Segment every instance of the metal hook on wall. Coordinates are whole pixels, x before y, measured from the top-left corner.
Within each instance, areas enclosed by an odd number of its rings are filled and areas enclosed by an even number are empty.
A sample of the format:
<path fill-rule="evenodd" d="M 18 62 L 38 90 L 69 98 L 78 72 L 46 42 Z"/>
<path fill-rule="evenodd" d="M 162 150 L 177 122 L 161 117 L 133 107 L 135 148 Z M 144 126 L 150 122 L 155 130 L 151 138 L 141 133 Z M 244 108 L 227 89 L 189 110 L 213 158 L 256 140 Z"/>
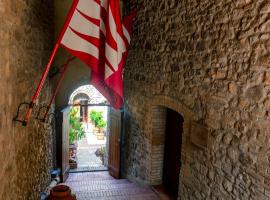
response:
<path fill-rule="evenodd" d="M 50 130 L 54 128 L 55 122 L 55 113 L 52 112 L 48 114 L 46 118 L 40 118 L 38 121 L 40 122 L 41 126 L 44 130 Z"/>
<path fill-rule="evenodd" d="M 20 103 L 17 109 L 16 115 L 13 119 L 13 121 L 19 122 L 22 123 L 23 126 L 26 126 L 27 122 L 26 123 L 25 118 L 20 119 L 20 113 L 23 107 L 23 106 L 27 105 L 27 109 L 32 108 L 33 108 L 33 106 L 32 102 L 28 103 L 29 102 L 23 102 L 21 103 Z"/>
<path fill-rule="evenodd" d="M 44 113 L 48 110 L 48 106 L 42 106 L 38 109 L 37 116 L 36 114 L 35 119 L 41 122 L 45 123 L 46 119 L 46 117 L 44 117 Z"/>

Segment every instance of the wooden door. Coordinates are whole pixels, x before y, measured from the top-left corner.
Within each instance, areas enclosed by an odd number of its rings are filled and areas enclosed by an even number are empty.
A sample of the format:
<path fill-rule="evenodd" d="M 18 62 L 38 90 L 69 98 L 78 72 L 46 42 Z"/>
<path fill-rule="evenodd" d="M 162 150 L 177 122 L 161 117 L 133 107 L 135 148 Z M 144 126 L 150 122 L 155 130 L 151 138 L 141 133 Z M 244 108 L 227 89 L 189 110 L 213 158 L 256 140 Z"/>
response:
<path fill-rule="evenodd" d="M 177 197 L 178 195 L 179 179 L 181 163 L 181 147 L 182 141 L 183 123 L 183 119 L 181 115 L 174 111 L 169 109 L 167 109 L 166 131 L 165 142 L 164 160 L 163 169 L 163 184 L 164 186 L 167 190 L 173 197 Z"/>
<path fill-rule="evenodd" d="M 63 111 L 63 122 L 62 127 L 63 125 L 62 132 L 62 165 L 63 181 L 64 181 L 68 178 L 69 174 L 70 167 L 69 164 L 69 131 L 70 127 L 69 122 L 69 117 L 70 109 L 69 107 L 64 110 Z"/>
<path fill-rule="evenodd" d="M 59 111 L 56 119 L 56 127 L 57 151 L 57 167 L 61 169 L 60 176 L 61 182 L 65 182 L 69 175 L 69 168 L 70 170 L 69 163 L 69 140 L 68 136 L 69 130 L 69 108 L 66 108 L 65 110 Z"/>
<path fill-rule="evenodd" d="M 109 113 L 109 147 L 108 164 L 108 168 L 110 175 L 117 179 L 120 178 L 120 155 L 121 131 L 121 112 L 116 110 L 112 108 L 110 108 Z"/>

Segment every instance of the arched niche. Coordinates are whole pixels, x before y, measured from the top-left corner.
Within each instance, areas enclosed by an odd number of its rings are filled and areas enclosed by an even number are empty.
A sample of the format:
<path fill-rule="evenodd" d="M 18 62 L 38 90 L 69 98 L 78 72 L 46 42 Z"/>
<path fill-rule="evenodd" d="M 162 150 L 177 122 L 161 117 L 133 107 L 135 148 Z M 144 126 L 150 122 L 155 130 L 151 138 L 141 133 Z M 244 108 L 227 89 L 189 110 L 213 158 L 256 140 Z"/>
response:
<path fill-rule="evenodd" d="M 148 122 L 144 128 L 146 136 L 149 138 L 150 153 L 149 155 L 148 162 L 149 179 L 147 182 L 152 185 L 158 185 L 162 184 L 164 155 L 164 151 L 166 127 L 166 123 L 167 109 L 173 110 L 183 117 L 183 130 L 181 134 L 182 138 L 181 153 L 181 164 L 182 162 L 181 170 L 179 175 L 180 187 L 181 189 L 181 183 L 186 173 L 186 160 L 188 156 L 189 148 L 189 144 L 190 130 L 192 122 L 197 120 L 196 116 L 197 115 L 190 110 L 180 102 L 176 100 L 166 96 L 156 96 L 147 102 L 150 102 L 147 104 L 148 110 L 147 114 L 145 117 Z"/>

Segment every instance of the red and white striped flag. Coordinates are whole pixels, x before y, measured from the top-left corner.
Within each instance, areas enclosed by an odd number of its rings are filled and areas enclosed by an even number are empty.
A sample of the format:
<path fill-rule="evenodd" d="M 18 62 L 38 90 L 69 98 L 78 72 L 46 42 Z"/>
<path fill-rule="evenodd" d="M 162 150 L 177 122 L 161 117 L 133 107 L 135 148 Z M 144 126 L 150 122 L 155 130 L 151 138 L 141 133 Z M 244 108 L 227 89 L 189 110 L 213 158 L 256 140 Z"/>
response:
<path fill-rule="evenodd" d="M 73 4 L 59 39 L 59 43 L 73 55 L 77 57 L 90 67 L 92 69 L 91 82 L 108 100 L 112 106 L 118 109 L 122 106 L 123 100 L 123 83 L 122 74 L 127 55 L 127 50 L 129 46 L 133 19 L 136 15 L 136 12 L 133 12 L 121 21 L 119 0 L 74 0 Z"/>

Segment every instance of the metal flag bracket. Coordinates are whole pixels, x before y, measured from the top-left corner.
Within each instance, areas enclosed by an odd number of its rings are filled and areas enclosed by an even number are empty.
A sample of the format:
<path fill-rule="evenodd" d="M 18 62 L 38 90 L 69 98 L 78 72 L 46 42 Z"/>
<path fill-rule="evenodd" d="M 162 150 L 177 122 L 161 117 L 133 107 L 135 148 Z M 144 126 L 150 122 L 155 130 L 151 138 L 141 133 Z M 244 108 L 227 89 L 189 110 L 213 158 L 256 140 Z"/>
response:
<path fill-rule="evenodd" d="M 44 70 L 42 74 L 42 76 L 37 87 L 33 96 L 32 95 L 31 103 L 21 103 L 18 108 L 17 113 L 17 114 L 13 119 L 14 121 L 22 123 L 23 126 L 27 126 L 32 114 L 33 108 L 35 106 L 41 91 L 44 85 L 46 79 L 50 70 L 52 63 L 58 50 L 60 46 L 61 41 L 64 35 L 66 30 L 68 27 L 71 20 L 72 16 L 75 11 L 76 7 L 78 3 L 78 0 L 74 1 L 71 8 L 66 20 L 54 47 L 52 53 Z M 19 119 L 20 112 L 21 108 L 24 105 L 28 105 L 25 115 L 23 119 Z"/>
<path fill-rule="evenodd" d="M 41 121 L 43 125 L 42 126 L 44 130 L 49 130 L 53 128 L 55 124 L 55 113 L 51 112 L 52 113 L 49 113 L 45 119 L 41 119 L 43 120 Z"/>
<path fill-rule="evenodd" d="M 34 105 L 34 103 L 32 102 L 28 103 L 30 102 L 23 102 L 21 103 L 20 103 L 17 109 L 16 115 L 13 119 L 13 121 L 19 122 L 22 123 L 22 126 L 26 126 L 27 125 L 27 121 L 25 121 L 25 118 L 22 119 L 20 114 L 22 109 L 23 109 L 24 106 L 27 106 L 27 109 L 33 109 Z"/>
<path fill-rule="evenodd" d="M 60 77 L 57 82 L 56 87 L 50 100 L 48 104 L 48 105 L 43 106 L 39 107 L 39 108 L 35 117 L 35 119 L 46 124 L 48 120 L 49 122 L 48 116 L 50 117 L 52 113 L 49 113 L 51 106 L 55 98 L 60 87 L 60 85 L 63 79 L 64 79 L 64 75 L 67 69 L 69 64 L 77 57 L 73 56 L 69 56 L 65 63 L 60 67 Z M 43 85 L 45 78 L 42 78 L 42 84 L 40 84 L 39 85 L 34 96 L 32 97 L 33 101 L 29 103 L 25 102 L 21 103 L 18 108 L 16 116 L 13 119 L 14 121 L 22 123 L 22 126 L 27 126 L 28 123 L 31 116 L 31 114 L 35 105 L 34 101 L 36 101 L 36 100 L 39 95 L 41 88 L 42 85 Z M 28 105 L 27 111 L 24 117 L 24 119 L 19 119 L 20 117 L 20 113 L 24 105 Z"/>
<path fill-rule="evenodd" d="M 44 116 L 44 113 L 48 111 L 47 110 L 50 108 L 47 106 L 42 106 L 38 109 L 37 114 L 35 117 L 35 119 L 41 122 L 45 123 L 46 121 L 46 116 Z M 43 113 L 43 117 L 42 115 Z"/>
<path fill-rule="evenodd" d="M 53 126 L 55 122 L 55 120 L 56 114 L 52 112 L 50 113 L 49 113 L 46 121 L 44 122 L 50 125 L 51 126 Z"/>

